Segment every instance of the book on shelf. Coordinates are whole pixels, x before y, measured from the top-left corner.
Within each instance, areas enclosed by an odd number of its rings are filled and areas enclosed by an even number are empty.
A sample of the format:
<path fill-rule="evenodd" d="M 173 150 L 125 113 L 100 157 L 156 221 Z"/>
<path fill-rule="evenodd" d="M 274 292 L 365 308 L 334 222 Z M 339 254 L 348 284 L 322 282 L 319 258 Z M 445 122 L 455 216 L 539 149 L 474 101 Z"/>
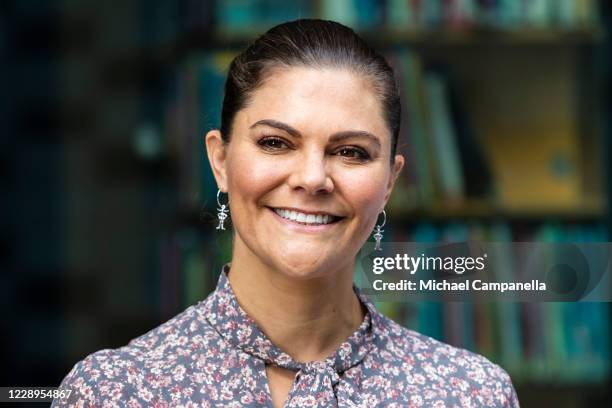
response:
<path fill-rule="evenodd" d="M 178 179 L 180 207 L 194 210 L 204 206 L 210 209 L 216 205 L 216 183 L 208 162 L 205 143 L 205 136 L 208 131 L 219 127 L 226 71 L 234 54 L 230 52 L 216 52 L 214 53 L 198 53 L 187 59 L 177 71 L 175 81 L 176 97 L 168 106 L 165 117 L 165 127 L 171 150 L 178 165 Z"/>
<path fill-rule="evenodd" d="M 402 176 L 397 184 L 406 186 L 406 190 L 415 192 L 412 200 L 394 191 L 390 207 L 398 211 L 404 211 L 413 207 L 417 207 L 420 203 L 432 201 L 434 196 L 433 185 L 433 168 L 432 163 L 429 159 L 430 155 L 426 125 L 426 113 L 422 104 L 423 94 L 421 85 L 422 75 L 421 60 L 414 54 L 410 52 L 399 52 L 390 54 L 388 58 L 394 66 L 400 89 L 402 108 L 402 122 L 398 145 L 403 147 L 398 151 L 405 155 L 406 166 Z"/>
<path fill-rule="evenodd" d="M 430 72 L 425 75 L 424 84 L 427 107 L 430 113 L 431 138 L 434 149 L 433 158 L 438 165 L 439 182 L 442 194 L 442 201 L 459 202 L 464 195 L 464 180 L 457 145 L 457 137 L 451 116 L 446 82 L 440 75 L 434 72 Z"/>

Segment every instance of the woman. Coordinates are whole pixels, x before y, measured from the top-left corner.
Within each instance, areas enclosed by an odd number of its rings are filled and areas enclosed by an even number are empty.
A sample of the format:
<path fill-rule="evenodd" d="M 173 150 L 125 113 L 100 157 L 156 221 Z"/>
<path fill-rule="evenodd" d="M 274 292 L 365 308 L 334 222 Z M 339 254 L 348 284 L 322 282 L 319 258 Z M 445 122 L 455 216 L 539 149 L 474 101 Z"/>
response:
<path fill-rule="evenodd" d="M 53 405 L 112 406 L 210 406 L 325 407 L 424 406 L 519 407 L 509 375 L 486 359 L 403 328 L 377 312 L 372 303 L 352 286 L 356 254 L 376 226 L 405 160 L 396 150 L 400 116 L 399 95 L 391 67 L 348 28 L 332 21 L 300 20 L 273 27 L 232 61 L 227 78 L 220 130 L 211 130 L 206 136 L 206 148 L 219 190 L 220 205 L 218 230 L 225 228 L 226 217 L 231 217 L 234 235 L 232 261 L 223 268 L 216 290 L 206 299 L 120 349 L 97 351 L 76 365 L 60 386 L 72 390 L 70 398 Z"/>

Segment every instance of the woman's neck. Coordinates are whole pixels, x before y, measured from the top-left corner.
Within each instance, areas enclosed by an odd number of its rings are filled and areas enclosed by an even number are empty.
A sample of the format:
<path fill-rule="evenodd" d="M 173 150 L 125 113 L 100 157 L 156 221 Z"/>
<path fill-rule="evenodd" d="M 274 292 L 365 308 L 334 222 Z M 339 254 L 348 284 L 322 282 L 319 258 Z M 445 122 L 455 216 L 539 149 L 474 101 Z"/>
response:
<path fill-rule="evenodd" d="M 325 359 L 361 325 L 366 312 L 352 288 L 352 266 L 336 271 L 329 271 L 329 276 L 306 279 L 294 279 L 261 263 L 258 259 L 248 256 L 239 256 L 235 250 L 229 275 L 229 281 L 240 305 L 265 333 L 273 343 L 297 361 L 304 362 Z"/>

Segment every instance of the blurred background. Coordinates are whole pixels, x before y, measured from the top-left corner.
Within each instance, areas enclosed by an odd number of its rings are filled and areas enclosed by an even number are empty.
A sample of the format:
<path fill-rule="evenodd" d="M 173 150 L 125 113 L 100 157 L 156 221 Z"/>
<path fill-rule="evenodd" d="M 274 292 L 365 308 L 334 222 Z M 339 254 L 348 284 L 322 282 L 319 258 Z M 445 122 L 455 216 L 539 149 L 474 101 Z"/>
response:
<path fill-rule="evenodd" d="M 0 129 L 2 133 L 0 155 L 0 303 L 3 313 L 0 335 L 0 385 L 57 386 L 75 363 L 94 351 L 122 346 L 205 297 L 215 286 L 221 264 L 230 260 L 230 232 L 215 231 L 216 186 L 206 160 L 202 136 L 219 125 L 225 71 L 233 56 L 272 25 L 297 18 L 316 17 L 340 21 L 354 28 L 394 65 L 402 90 L 403 118 L 400 147 L 408 162 L 389 207 L 385 241 L 460 241 L 475 239 L 503 242 L 524 241 L 609 242 L 611 228 L 612 152 L 610 57 L 610 3 L 605 0 L 332 0 L 305 1 L 257 0 L 199 1 L 194 0 L 56 1 L 0 1 Z M 523 407 L 606 407 L 610 401 L 610 303 L 558 303 L 450 304 L 426 302 L 418 304 L 379 304 L 383 311 L 402 324 L 455 345 L 479 352 L 510 371 Z"/>

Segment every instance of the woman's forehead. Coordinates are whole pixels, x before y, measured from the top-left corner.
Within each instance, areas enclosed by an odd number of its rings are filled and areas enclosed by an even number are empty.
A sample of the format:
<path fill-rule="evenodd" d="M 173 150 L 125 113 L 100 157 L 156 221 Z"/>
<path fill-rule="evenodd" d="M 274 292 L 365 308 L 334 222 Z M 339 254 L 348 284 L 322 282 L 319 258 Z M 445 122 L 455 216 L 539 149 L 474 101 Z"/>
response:
<path fill-rule="evenodd" d="M 347 103 L 357 108 L 367 104 L 376 104 L 378 99 L 369 80 L 347 69 L 339 68 L 324 68 L 290 67 L 270 71 L 262 84 L 253 94 L 253 100 L 259 99 L 266 104 L 270 103 L 270 98 L 280 99 L 284 102 L 294 100 L 304 100 L 322 98 L 327 98 L 336 102 Z"/>
<path fill-rule="evenodd" d="M 253 94 L 248 105 L 238 113 L 236 119 L 241 116 L 247 127 L 258 120 L 271 118 L 299 126 L 313 127 L 318 124 L 342 130 L 346 126 L 353 128 L 360 127 L 373 133 L 384 134 L 386 128 L 383 116 L 381 103 L 371 83 L 365 78 L 346 69 L 293 67 L 280 69 L 270 72 L 265 82 Z"/>

